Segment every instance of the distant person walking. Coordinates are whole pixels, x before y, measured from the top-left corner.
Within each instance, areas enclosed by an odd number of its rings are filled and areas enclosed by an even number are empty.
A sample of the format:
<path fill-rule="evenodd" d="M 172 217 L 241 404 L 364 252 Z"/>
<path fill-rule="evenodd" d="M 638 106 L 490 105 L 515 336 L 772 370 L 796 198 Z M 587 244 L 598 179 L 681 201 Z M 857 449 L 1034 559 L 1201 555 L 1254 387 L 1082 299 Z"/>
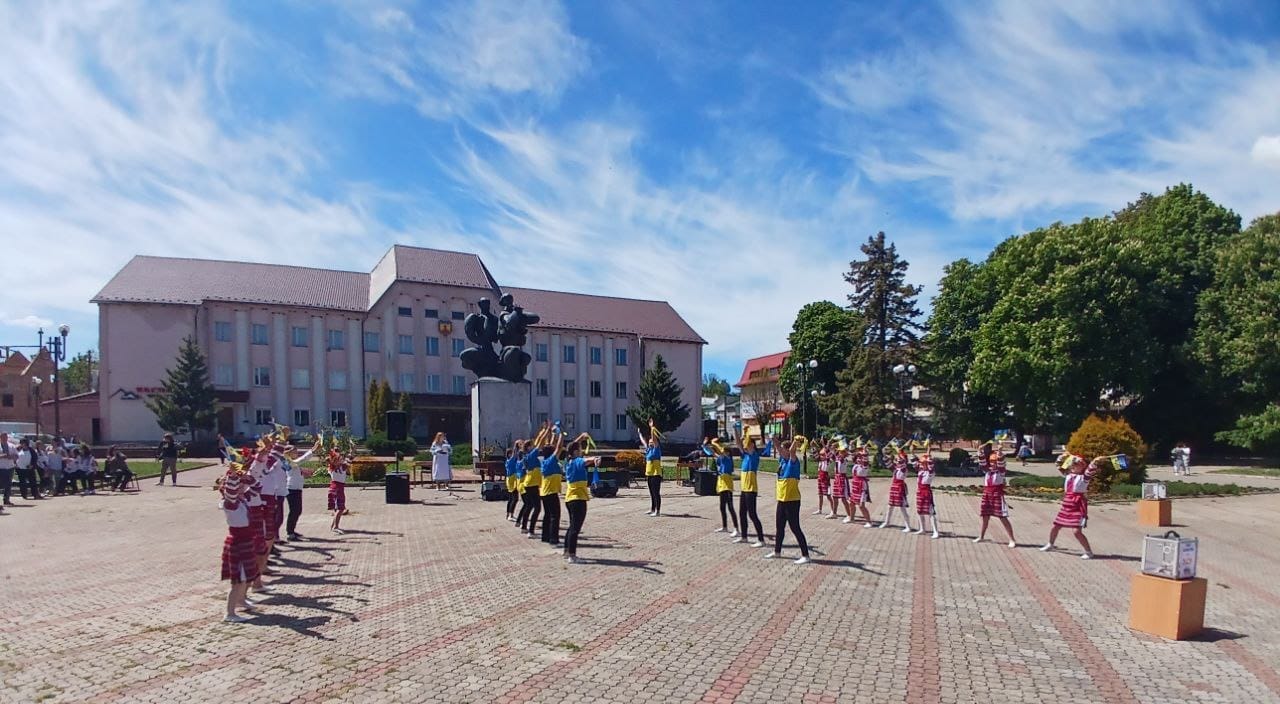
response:
<path fill-rule="evenodd" d="M 451 447 L 444 432 L 437 432 L 431 446 L 432 460 L 432 481 L 435 486 L 436 490 L 449 490 L 452 479 L 452 472 L 450 460 Z"/>
<path fill-rule="evenodd" d="M 1179 442 L 1173 449 L 1171 453 L 1174 473 L 1176 475 L 1189 475 L 1190 455 L 1190 449 L 1185 442 Z"/>
<path fill-rule="evenodd" d="M 29 439 L 23 438 L 19 444 L 15 461 L 16 467 L 19 477 L 20 490 L 23 498 L 35 500 L 41 499 L 37 474 L 39 470 L 39 452 L 33 448 Z"/>
<path fill-rule="evenodd" d="M 178 454 L 178 448 L 172 433 L 165 433 L 161 442 L 157 448 L 156 458 L 161 464 L 160 474 L 157 486 L 163 486 L 166 472 L 170 473 L 172 480 L 172 485 L 177 486 L 176 470 Z"/>
<path fill-rule="evenodd" d="M 0 491 L 3 495 L 3 506 L 12 506 L 11 495 L 13 476 L 16 467 L 17 447 L 10 442 L 8 433 L 0 433 Z"/>

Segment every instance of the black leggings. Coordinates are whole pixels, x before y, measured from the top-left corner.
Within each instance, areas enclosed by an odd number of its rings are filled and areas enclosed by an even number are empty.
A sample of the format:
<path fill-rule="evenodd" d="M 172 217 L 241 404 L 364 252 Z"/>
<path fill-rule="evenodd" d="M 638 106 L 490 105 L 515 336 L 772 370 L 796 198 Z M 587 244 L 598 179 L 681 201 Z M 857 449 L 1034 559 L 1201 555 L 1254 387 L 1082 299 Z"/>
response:
<path fill-rule="evenodd" d="M 506 516 L 512 516 L 515 514 L 515 509 L 520 497 L 519 488 L 515 491 L 509 491 L 506 507 Z"/>
<path fill-rule="evenodd" d="M 732 519 L 731 523 L 735 529 L 737 528 L 738 518 L 734 510 L 732 500 L 733 496 L 732 491 L 721 491 L 718 493 L 720 500 L 720 513 L 722 521 L 722 528 L 728 530 L 730 523 L 729 519 Z"/>
<path fill-rule="evenodd" d="M 777 502 L 776 517 L 775 553 L 781 553 L 785 531 L 788 525 L 795 535 L 803 556 L 808 558 L 809 554 L 807 542 L 804 534 L 800 526 L 800 500 L 793 501 Z"/>
<path fill-rule="evenodd" d="M 587 500 L 575 500 L 565 502 L 569 520 L 569 525 L 565 535 L 565 553 L 570 556 L 575 556 L 581 531 L 584 524 L 587 511 Z"/>
<path fill-rule="evenodd" d="M 531 487 L 527 487 L 523 490 L 522 499 L 523 503 L 518 522 L 521 529 L 531 533 L 535 530 L 540 512 L 541 506 L 538 487 L 535 486 Z"/>
<path fill-rule="evenodd" d="M 560 544 L 560 519 L 561 507 L 559 493 L 541 496 L 543 513 L 542 541 L 555 545 Z"/>
<path fill-rule="evenodd" d="M 286 532 L 288 536 L 292 536 L 296 534 L 296 526 L 302 512 L 302 489 L 297 490 L 289 490 L 287 497 L 288 507 L 288 515 L 286 521 Z"/>
<path fill-rule="evenodd" d="M 757 500 L 758 496 L 757 492 L 742 492 L 740 496 L 739 510 L 740 516 L 740 535 L 745 538 L 748 534 L 748 517 L 754 524 L 759 542 L 763 543 L 765 539 L 761 522 L 757 509 Z"/>
<path fill-rule="evenodd" d="M 647 484 L 651 501 L 651 507 L 650 511 L 656 513 L 661 511 L 661 485 L 663 479 L 661 475 L 646 476 Z"/>

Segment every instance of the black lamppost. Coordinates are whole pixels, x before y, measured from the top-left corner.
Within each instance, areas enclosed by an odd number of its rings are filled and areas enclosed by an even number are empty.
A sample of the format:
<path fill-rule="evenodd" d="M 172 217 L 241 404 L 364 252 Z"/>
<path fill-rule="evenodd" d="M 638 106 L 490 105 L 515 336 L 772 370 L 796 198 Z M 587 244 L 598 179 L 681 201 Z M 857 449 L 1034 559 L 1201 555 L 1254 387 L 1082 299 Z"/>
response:
<path fill-rule="evenodd" d="M 900 396 L 900 423 L 899 436 L 905 436 L 905 425 L 907 410 L 907 391 L 910 382 L 918 370 L 915 364 L 898 364 L 891 368 L 898 381 Z"/>
<path fill-rule="evenodd" d="M 806 364 L 798 361 L 795 366 L 800 376 L 800 380 L 802 385 L 802 393 L 799 398 L 802 416 L 801 429 L 802 434 L 807 430 L 807 408 L 808 402 L 806 398 L 809 394 L 809 384 L 813 371 L 817 369 L 818 363 L 816 359 L 812 359 Z M 803 467 L 803 471 L 807 477 L 807 451 L 802 459 Z"/>
<path fill-rule="evenodd" d="M 66 340 L 70 330 L 69 325 L 63 324 L 58 327 L 59 336 L 51 336 L 48 342 L 44 341 L 44 334 L 42 328 L 38 330 L 40 345 L 48 350 L 54 364 L 53 383 L 54 387 L 55 419 L 55 441 L 62 438 L 60 422 L 60 390 L 59 369 L 60 363 L 66 359 Z"/>

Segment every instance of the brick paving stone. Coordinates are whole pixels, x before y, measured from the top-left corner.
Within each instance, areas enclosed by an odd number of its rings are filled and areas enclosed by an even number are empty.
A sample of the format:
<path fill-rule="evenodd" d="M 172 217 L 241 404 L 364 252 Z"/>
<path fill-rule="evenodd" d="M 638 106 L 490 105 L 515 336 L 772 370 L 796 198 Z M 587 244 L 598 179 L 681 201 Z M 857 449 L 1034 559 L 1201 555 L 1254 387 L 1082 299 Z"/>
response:
<path fill-rule="evenodd" d="M 1129 578 L 1136 570 L 1142 535 L 1132 505 L 1094 505 L 1089 534 L 1101 559 L 1084 563 L 1067 535 L 1057 553 L 1038 553 L 1057 507 L 1051 503 L 1015 500 L 1012 520 L 1023 547 L 1012 551 L 997 542 L 975 545 L 977 497 L 938 491 L 943 536 L 941 540 L 803 516 L 816 561 L 806 566 L 763 559 L 763 553 L 711 532 L 719 523 L 715 500 L 666 484 L 667 518 L 648 518 L 643 489 L 624 490 L 618 500 L 592 500 L 580 553 L 589 563 L 571 567 L 502 519 L 502 503 L 484 503 L 469 489 L 452 499 L 433 491 L 415 491 L 416 505 L 386 506 L 380 491 L 350 491 L 349 534 L 329 535 L 322 490 L 307 490 L 301 530 L 308 539 L 281 547 L 274 592 L 262 600 L 262 615 L 241 626 L 219 622 L 226 586 L 216 580 L 223 525 L 210 488 L 214 469 L 188 471 L 180 488 L 146 486 L 140 495 L 58 498 L 15 508 L 0 519 L 8 548 L 0 568 L 0 702 L 380 702 L 971 702 L 1193 702 L 1280 701 L 1280 559 L 1274 553 L 1280 495 L 1175 501 L 1178 531 L 1201 538 L 1200 573 L 1210 581 L 1206 639 L 1168 642 L 1126 629 Z M 771 533 L 774 501 L 766 493 L 759 508 Z M 876 479 L 873 495 L 883 498 L 887 482 Z M 914 661 L 919 675 L 909 687 L 907 673 Z M 812 506 L 812 483 L 804 484 L 806 506 Z"/>

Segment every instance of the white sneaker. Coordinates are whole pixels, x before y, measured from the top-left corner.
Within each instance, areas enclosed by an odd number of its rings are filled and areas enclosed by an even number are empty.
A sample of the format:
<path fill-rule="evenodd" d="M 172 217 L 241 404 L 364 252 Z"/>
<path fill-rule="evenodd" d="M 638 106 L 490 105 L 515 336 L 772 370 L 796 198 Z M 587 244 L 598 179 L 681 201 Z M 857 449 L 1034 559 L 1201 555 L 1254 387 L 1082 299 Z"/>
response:
<path fill-rule="evenodd" d="M 903 528 L 901 532 L 908 533 L 912 532 L 912 530 L 909 525 L 908 525 Z"/>
<path fill-rule="evenodd" d="M 654 517 L 661 517 L 661 512 L 659 511 L 653 514 Z"/>
<path fill-rule="evenodd" d="M 741 544 L 746 542 L 747 541 L 743 538 L 741 537 L 737 537 L 732 540 L 729 542 L 736 544 Z"/>
<path fill-rule="evenodd" d="M 243 623 L 248 621 L 249 619 L 239 615 L 235 614 L 229 614 L 224 616 L 223 622 L 230 623 Z"/>
<path fill-rule="evenodd" d="M 569 564 L 582 564 L 582 560 L 575 556 L 570 556 L 565 560 Z"/>
<path fill-rule="evenodd" d="M 974 543 L 979 543 L 983 542 L 984 538 L 982 537 L 976 537 L 971 541 Z"/>
<path fill-rule="evenodd" d="M 941 535 L 937 532 L 933 532 L 931 536 L 932 539 L 939 539 Z"/>
<path fill-rule="evenodd" d="M 782 554 L 775 552 L 771 551 L 764 556 L 764 559 L 769 559 L 780 558 Z"/>
<path fill-rule="evenodd" d="M 725 528 L 724 527 L 720 527 L 715 529 L 713 532 L 716 533 L 722 533 L 727 532 Z"/>
<path fill-rule="evenodd" d="M 730 532 L 730 537 L 737 538 L 739 535 L 738 531 L 735 529 Z"/>
<path fill-rule="evenodd" d="M 864 525 L 865 528 L 872 528 L 874 527 L 873 523 L 869 522 L 865 522 Z"/>
<path fill-rule="evenodd" d="M 758 541 L 757 542 L 751 543 L 751 547 L 756 548 L 761 548 L 765 547 L 765 543 Z"/>
<path fill-rule="evenodd" d="M 651 517 L 655 515 L 656 514 L 652 511 L 650 511 L 646 513 L 646 515 Z"/>
<path fill-rule="evenodd" d="M 922 526 L 920 529 L 914 531 L 915 534 L 920 535 L 924 533 L 924 530 Z"/>
<path fill-rule="evenodd" d="M 794 564 L 802 565 L 810 563 L 810 558 L 802 556 L 794 561 Z"/>
<path fill-rule="evenodd" d="M 1054 549 L 1055 546 L 1052 544 L 1047 544 L 1040 548 L 1040 551 L 1044 552 L 1048 552 Z"/>
<path fill-rule="evenodd" d="M 822 515 L 823 511 L 821 509 L 813 511 L 811 515 Z"/>
<path fill-rule="evenodd" d="M 1088 560 L 1093 559 L 1093 555 L 1088 552 L 1084 552 L 1080 557 L 1084 560 Z"/>
<path fill-rule="evenodd" d="M 833 513 L 826 516 L 826 519 L 836 519 L 841 517 L 834 513 Z"/>
<path fill-rule="evenodd" d="M 882 522 L 878 527 L 882 529 L 888 527 L 888 522 L 886 521 L 887 522 Z"/>
<path fill-rule="evenodd" d="M 1007 544 L 1009 548 L 1015 548 L 1017 547 L 1017 543 L 1015 541 L 1011 541 Z"/>

